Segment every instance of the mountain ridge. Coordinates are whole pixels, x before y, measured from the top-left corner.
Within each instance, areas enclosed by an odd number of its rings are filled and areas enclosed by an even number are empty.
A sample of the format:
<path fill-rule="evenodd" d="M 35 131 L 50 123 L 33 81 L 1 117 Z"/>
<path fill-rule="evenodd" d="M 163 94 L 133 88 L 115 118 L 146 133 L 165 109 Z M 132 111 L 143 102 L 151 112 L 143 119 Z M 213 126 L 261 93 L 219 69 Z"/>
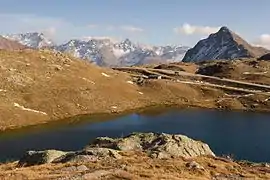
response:
<path fill-rule="evenodd" d="M 75 57 L 91 61 L 96 64 L 100 66 L 130 66 L 134 65 L 145 64 L 144 60 L 148 62 L 148 58 L 157 59 L 163 60 L 163 62 L 167 62 L 181 61 L 189 47 L 185 46 L 176 45 L 172 46 L 167 45 L 165 46 L 158 46 L 146 45 L 132 42 L 131 40 L 127 38 L 121 41 L 114 40 L 110 38 L 99 38 L 91 37 L 80 39 L 72 39 L 62 44 L 58 45 L 41 33 L 34 32 L 30 33 L 9 35 L 4 36 L 10 39 L 19 42 L 24 45 L 37 49 L 44 48 L 48 48 L 62 52 L 73 54 Z M 151 62 L 155 63 L 160 61 L 151 60 Z"/>
<path fill-rule="evenodd" d="M 246 41 L 227 27 L 223 26 L 218 32 L 211 34 L 205 39 L 201 40 L 192 48 L 188 50 L 183 59 L 183 62 L 198 62 L 208 60 L 224 59 L 247 58 L 252 58 L 261 56 L 266 53 L 270 51 L 264 48 L 260 47 L 256 47 L 251 45 Z"/>

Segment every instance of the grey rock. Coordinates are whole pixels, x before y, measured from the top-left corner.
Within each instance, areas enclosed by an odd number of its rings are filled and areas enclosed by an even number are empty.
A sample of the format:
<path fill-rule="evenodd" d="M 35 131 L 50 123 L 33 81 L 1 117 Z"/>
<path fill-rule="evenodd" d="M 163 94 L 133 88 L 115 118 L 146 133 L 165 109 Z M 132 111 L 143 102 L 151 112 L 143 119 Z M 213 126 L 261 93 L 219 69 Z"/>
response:
<path fill-rule="evenodd" d="M 189 169 L 198 170 L 204 170 L 204 167 L 202 166 L 198 163 L 194 161 L 192 161 L 188 163 L 187 162 L 186 167 L 188 167 Z"/>
<path fill-rule="evenodd" d="M 183 157 L 190 158 L 200 156 L 215 156 L 207 144 L 191 139 L 186 136 L 182 135 L 174 135 L 162 133 L 163 134 L 153 133 L 135 133 L 122 138 L 118 138 L 114 139 L 106 137 L 101 137 L 96 139 L 89 145 L 80 151 L 68 152 L 59 151 L 55 150 L 37 151 L 29 151 L 19 160 L 18 166 L 27 166 L 43 164 L 48 163 L 58 163 L 75 162 L 79 163 L 84 162 L 95 162 L 99 160 L 106 159 L 121 159 L 122 157 L 119 151 L 141 151 L 147 153 L 150 157 L 154 158 L 165 159 L 175 157 Z"/>
<path fill-rule="evenodd" d="M 130 135 L 123 138 L 115 139 L 105 137 L 101 138 L 98 138 L 91 143 L 88 147 L 100 147 L 111 148 L 116 150 L 125 151 L 141 151 L 145 152 L 154 158 L 158 158 L 183 157 L 194 157 L 204 155 L 216 156 L 211 150 L 207 144 L 197 141 L 191 139 L 186 136 L 182 135 L 173 135 L 162 133 L 163 134 L 151 133 L 134 133 Z"/>
<path fill-rule="evenodd" d="M 39 164 L 54 163 L 79 162 L 95 162 L 99 160 L 100 159 L 110 158 L 119 159 L 122 157 L 118 152 L 119 151 L 111 149 L 105 148 L 87 148 L 85 149 L 80 151 L 70 152 L 66 152 L 53 150 L 39 151 L 28 151 L 20 160 L 18 164 L 20 167 L 24 166 L 41 165 Z"/>
<path fill-rule="evenodd" d="M 120 159 L 121 157 L 121 155 L 116 150 L 105 148 L 97 148 L 93 147 L 95 148 L 87 148 L 81 151 L 74 152 L 65 154 L 65 155 L 58 158 L 53 161 L 54 163 L 58 163 L 75 162 L 95 162 L 99 160 L 99 159 L 110 158 Z"/>
<path fill-rule="evenodd" d="M 91 155 L 74 155 L 73 157 L 68 160 L 69 159 L 63 159 L 62 162 L 63 164 L 66 160 L 66 162 L 74 162 L 78 163 L 78 162 L 82 163 L 87 162 L 96 162 L 98 161 L 98 157 Z M 56 160 L 55 162 L 57 162 Z"/>
<path fill-rule="evenodd" d="M 81 165 L 77 167 L 77 170 L 80 171 L 85 171 L 89 170 L 85 165 Z"/>
<path fill-rule="evenodd" d="M 56 150 L 47 150 L 45 151 L 30 151 L 26 152 L 20 160 L 18 164 L 18 166 L 26 166 L 37 165 L 41 164 L 50 163 L 54 161 L 56 159 L 62 156 L 67 154 L 67 152 L 60 151 Z"/>
<path fill-rule="evenodd" d="M 259 57 L 268 52 L 270 51 L 268 50 L 260 47 L 256 47 L 252 46 L 239 36 L 230 30 L 226 27 L 222 27 L 217 33 L 213 33 L 207 38 L 200 41 L 192 48 L 188 50 L 183 59 L 183 62 L 198 62 L 207 60 L 224 59 L 228 60 L 238 58 L 246 58 Z"/>

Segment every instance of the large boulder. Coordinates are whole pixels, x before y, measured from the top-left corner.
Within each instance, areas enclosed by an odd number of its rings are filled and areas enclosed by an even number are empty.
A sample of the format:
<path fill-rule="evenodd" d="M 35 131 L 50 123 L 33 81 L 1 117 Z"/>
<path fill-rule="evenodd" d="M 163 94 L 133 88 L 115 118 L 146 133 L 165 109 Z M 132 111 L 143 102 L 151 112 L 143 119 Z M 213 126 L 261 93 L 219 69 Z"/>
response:
<path fill-rule="evenodd" d="M 42 164 L 54 162 L 53 161 L 56 159 L 62 156 L 67 154 L 67 152 L 60 151 L 56 150 L 46 150 L 44 151 L 27 151 L 20 160 L 18 164 L 18 166 L 29 166 Z"/>
<path fill-rule="evenodd" d="M 88 147 L 100 147 L 109 148 L 122 151 L 141 151 L 146 152 L 149 156 L 157 158 L 183 157 L 189 158 L 193 157 L 202 156 L 215 156 L 215 155 L 207 144 L 191 139 L 186 136 L 182 135 L 174 135 L 162 133 L 163 134 L 153 133 L 134 133 L 122 138 L 115 139 L 104 137 L 98 138 L 91 143 Z"/>
<path fill-rule="evenodd" d="M 95 162 L 99 160 L 106 159 L 118 159 L 123 158 L 119 152 L 120 151 L 140 151 L 146 153 L 153 158 L 160 158 L 158 159 L 177 157 L 183 157 L 190 158 L 200 156 L 216 156 L 211 150 L 208 145 L 202 142 L 191 139 L 186 136 L 182 135 L 174 135 L 162 133 L 161 134 L 155 133 L 133 133 L 126 137 L 113 139 L 114 138 L 102 137 L 96 138 L 93 142 L 82 150 L 78 151 L 66 152 L 54 150 L 38 151 L 30 151 L 26 152 L 24 156 L 19 160 L 18 166 L 28 166 L 44 164 L 49 163 L 61 163 L 74 162 L 78 163 L 85 162 Z"/>
<path fill-rule="evenodd" d="M 86 149 L 79 151 L 66 152 L 54 150 L 38 151 L 29 151 L 25 153 L 23 157 L 19 160 L 18 166 L 22 167 L 23 166 L 30 166 L 43 164 L 50 163 L 56 163 L 77 162 L 77 163 L 84 162 L 94 162 L 100 159 L 110 158 L 119 159 L 122 157 L 116 150 L 105 148 L 86 148 Z"/>
<path fill-rule="evenodd" d="M 117 150 L 110 149 L 106 148 L 87 148 L 81 151 L 77 151 L 72 153 L 68 153 L 65 155 L 58 158 L 53 161 L 53 163 L 58 163 L 75 162 L 94 162 L 100 159 L 110 158 L 117 159 L 121 159 L 122 156 L 119 154 Z"/>

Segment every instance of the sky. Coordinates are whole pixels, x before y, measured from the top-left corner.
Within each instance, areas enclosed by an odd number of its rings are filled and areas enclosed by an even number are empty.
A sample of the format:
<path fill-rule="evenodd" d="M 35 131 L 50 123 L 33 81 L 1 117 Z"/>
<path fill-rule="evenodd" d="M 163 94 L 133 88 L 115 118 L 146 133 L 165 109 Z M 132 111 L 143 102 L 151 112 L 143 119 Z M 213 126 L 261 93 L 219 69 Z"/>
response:
<path fill-rule="evenodd" d="M 0 30 L 0 34 L 20 33 L 37 31 L 44 33 L 58 43 L 62 43 L 71 39 L 77 38 L 98 37 L 107 37 L 118 40 L 129 38 L 135 42 L 160 45 L 177 44 L 191 46 L 195 45 L 200 39 L 205 38 L 211 33 L 216 32 L 221 26 L 225 26 L 234 31 L 253 44 L 270 48 L 270 25 L 269 21 L 270 15 L 269 10 L 270 4 L 270 0 L 250 0 L 246 1 L 242 0 L 145 0 L 57 0 L 48 0 L 40 1 L 34 0 L 0 0 L 0 19 L 1 23 Z"/>

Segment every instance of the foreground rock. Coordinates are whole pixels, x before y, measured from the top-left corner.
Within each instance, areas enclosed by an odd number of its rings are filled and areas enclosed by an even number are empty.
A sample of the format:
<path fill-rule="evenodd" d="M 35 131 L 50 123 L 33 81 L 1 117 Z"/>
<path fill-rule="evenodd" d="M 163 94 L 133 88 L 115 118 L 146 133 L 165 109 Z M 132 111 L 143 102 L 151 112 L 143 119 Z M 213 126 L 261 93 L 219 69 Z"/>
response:
<path fill-rule="evenodd" d="M 65 152 L 53 150 L 39 151 L 28 151 L 20 160 L 18 164 L 20 166 L 28 166 L 44 164 L 49 163 L 56 163 L 79 162 L 94 162 L 103 159 L 121 159 L 122 157 L 119 152 L 122 151 L 137 151 L 144 152 L 151 158 L 166 159 L 170 158 L 181 157 L 190 158 L 200 156 L 215 156 L 207 144 L 191 139 L 186 136 L 182 135 L 178 135 L 149 133 L 134 133 L 130 135 L 123 138 L 114 139 L 106 137 L 102 137 L 98 138 L 91 144 L 84 149 L 80 151 L 72 152 Z"/>
<path fill-rule="evenodd" d="M 186 136 L 182 135 L 174 135 L 162 133 L 163 134 L 149 133 L 134 133 L 130 135 L 123 138 L 115 139 L 110 138 L 106 137 L 97 138 L 89 147 L 104 147 L 122 151 L 141 151 L 145 152 L 149 155 L 154 158 L 159 158 L 164 159 L 162 158 L 179 157 L 187 157 L 187 158 L 200 156 L 205 155 L 215 156 L 207 144 L 191 139 Z"/>
<path fill-rule="evenodd" d="M 20 166 L 26 166 L 37 165 L 41 164 L 50 163 L 54 161 L 56 159 L 67 154 L 67 152 L 60 151 L 54 150 L 47 150 L 45 151 L 29 151 L 25 153 L 25 154 L 20 160 L 18 164 Z"/>
<path fill-rule="evenodd" d="M 216 157 L 207 144 L 193 140 L 183 135 L 179 135 L 148 133 L 134 133 L 126 137 L 113 139 L 107 137 L 97 138 L 96 140 L 81 151 L 67 152 L 53 150 L 41 151 L 29 151 L 20 159 L 19 163 L 16 162 L 4 164 L 0 164 L 0 179 L 6 180 L 31 179 L 65 180 L 76 179 L 93 179 L 100 180 L 123 179 L 135 180 L 148 179 L 162 179 L 166 180 L 181 179 L 199 179 L 204 180 L 213 179 L 217 180 L 256 179 L 270 179 L 270 169 L 268 164 L 255 163 L 244 161 L 237 162 L 229 158 Z M 30 167 L 18 168 L 18 166 L 28 166 Z"/>
<path fill-rule="evenodd" d="M 122 156 L 118 154 L 118 152 L 112 149 L 102 148 L 90 148 L 86 150 L 85 150 L 70 152 L 66 152 L 54 150 L 36 151 L 30 151 L 26 152 L 24 156 L 22 157 L 18 163 L 19 168 L 20 167 L 25 166 L 30 166 L 43 164 L 50 163 L 60 163 L 75 162 L 79 163 L 84 162 L 95 162 L 101 159 L 111 158 L 120 159 L 121 157 Z"/>

